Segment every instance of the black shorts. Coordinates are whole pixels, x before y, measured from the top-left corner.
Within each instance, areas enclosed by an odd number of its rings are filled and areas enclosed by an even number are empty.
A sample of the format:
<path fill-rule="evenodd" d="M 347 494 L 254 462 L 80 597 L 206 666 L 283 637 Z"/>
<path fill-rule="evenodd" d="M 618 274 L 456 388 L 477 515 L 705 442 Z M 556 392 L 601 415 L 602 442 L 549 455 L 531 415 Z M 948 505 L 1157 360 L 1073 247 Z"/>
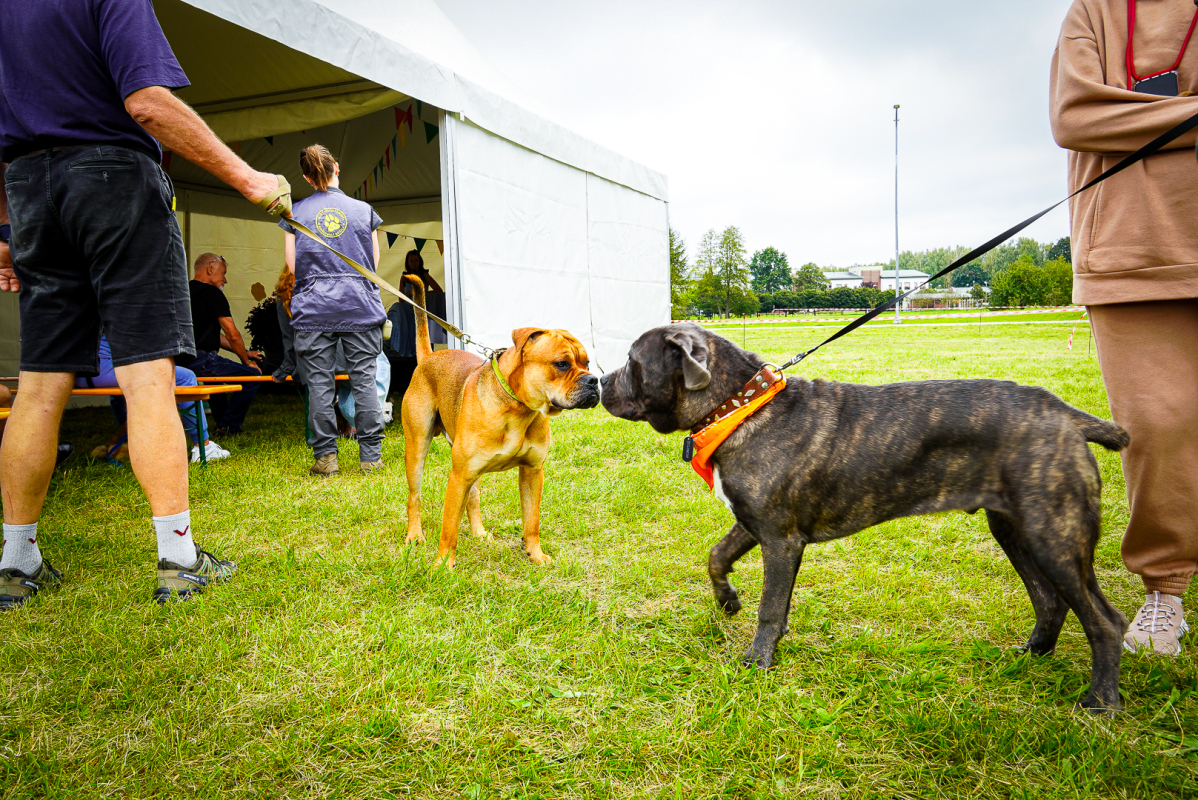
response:
<path fill-rule="evenodd" d="M 18 158 L 6 169 L 5 185 L 12 232 L 11 248 L 15 273 L 21 282 L 20 303 L 21 370 L 35 372 L 72 372 L 83 378 L 99 374 L 98 343 L 101 326 L 110 344 L 114 367 L 194 352 L 186 262 L 180 230 L 173 211 L 173 185 L 154 160 L 135 150 L 112 146 L 82 146 Z"/>

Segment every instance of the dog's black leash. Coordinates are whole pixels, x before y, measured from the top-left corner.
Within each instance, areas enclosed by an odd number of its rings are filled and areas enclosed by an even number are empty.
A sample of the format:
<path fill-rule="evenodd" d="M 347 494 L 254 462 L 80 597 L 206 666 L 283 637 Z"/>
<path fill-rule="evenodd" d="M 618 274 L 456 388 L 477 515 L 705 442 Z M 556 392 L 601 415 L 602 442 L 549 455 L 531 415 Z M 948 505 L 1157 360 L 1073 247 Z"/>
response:
<path fill-rule="evenodd" d="M 1126 157 L 1088 183 L 1060 201 L 1023 221 L 966 254 L 932 276 L 925 282 L 877 306 L 846 325 L 826 339 L 808 350 L 799 353 L 778 368 L 780 372 L 796 364 L 825 345 L 850 333 L 894 306 L 910 295 L 919 291 L 932 281 L 950 273 L 982 256 L 1072 198 L 1152 154 L 1187 132 L 1198 126 L 1198 114 L 1195 114 Z"/>

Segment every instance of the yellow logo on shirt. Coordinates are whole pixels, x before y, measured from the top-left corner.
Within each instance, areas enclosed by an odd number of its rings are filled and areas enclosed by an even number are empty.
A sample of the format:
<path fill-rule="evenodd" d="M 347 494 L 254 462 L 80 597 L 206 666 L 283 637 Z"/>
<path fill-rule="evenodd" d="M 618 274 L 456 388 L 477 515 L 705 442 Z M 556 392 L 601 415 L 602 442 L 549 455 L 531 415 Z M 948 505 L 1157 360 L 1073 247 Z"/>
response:
<path fill-rule="evenodd" d="M 327 238 L 336 238 L 343 234 L 348 227 L 348 218 L 340 208 L 330 207 L 322 209 L 316 214 L 315 223 L 318 231 Z"/>

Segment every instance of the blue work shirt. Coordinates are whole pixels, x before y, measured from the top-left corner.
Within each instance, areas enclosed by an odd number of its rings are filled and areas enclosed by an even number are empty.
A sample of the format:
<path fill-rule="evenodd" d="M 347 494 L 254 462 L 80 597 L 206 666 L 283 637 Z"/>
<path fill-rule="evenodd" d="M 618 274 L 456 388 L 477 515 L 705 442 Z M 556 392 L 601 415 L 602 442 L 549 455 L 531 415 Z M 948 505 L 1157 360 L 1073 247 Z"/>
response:
<path fill-rule="evenodd" d="M 141 151 L 157 161 L 162 157 L 158 142 L 130 117 L 122 101 L 135 91 L 155 85 L 175 89 L 190 85 L 158 23 L 150 0 L 3 0 L 0 7 L 0 161 L 9 162 L 22 155 L 51 147 L 84 144 L 109 144 Z"/>
<path fill-rule="evenodd" d="M 277 224 L 286 231 L 295 234 L 295 285 L 291 300 L 292 328 L 298 331 L 365 331 L 382 325 L 385 313 L 377 288 L 334 254 L 292 227 L 285 218 Z M 316 193 L 294 204 L 293 217 L 324 240 L 331 247 L 371 270 L 375 268 L 372 232 L 382 224 L 382 220 L 369 204 L 349 197 L 337 188 L 330 187 L 327 191 Z"/>

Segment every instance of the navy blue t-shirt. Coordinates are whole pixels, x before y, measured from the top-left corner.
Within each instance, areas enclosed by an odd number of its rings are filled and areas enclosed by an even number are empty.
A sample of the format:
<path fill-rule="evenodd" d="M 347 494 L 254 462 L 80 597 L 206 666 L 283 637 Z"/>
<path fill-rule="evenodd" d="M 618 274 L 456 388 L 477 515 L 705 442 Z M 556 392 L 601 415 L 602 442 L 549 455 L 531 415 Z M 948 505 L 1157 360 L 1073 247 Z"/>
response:
<path fill-rule="evenodd" d="M 133 120 L 122 103 L 134 91 L 152 86 L 178 89 L 190 85 L 159 25 L 150 0 L 2 0 L 0 10 L 0 161 L 9 162 L 23 154 L 51 147 L 75 144 L 112 144 L 140 150 L 156 160 L 162 155 L 157 141 Z"/>

